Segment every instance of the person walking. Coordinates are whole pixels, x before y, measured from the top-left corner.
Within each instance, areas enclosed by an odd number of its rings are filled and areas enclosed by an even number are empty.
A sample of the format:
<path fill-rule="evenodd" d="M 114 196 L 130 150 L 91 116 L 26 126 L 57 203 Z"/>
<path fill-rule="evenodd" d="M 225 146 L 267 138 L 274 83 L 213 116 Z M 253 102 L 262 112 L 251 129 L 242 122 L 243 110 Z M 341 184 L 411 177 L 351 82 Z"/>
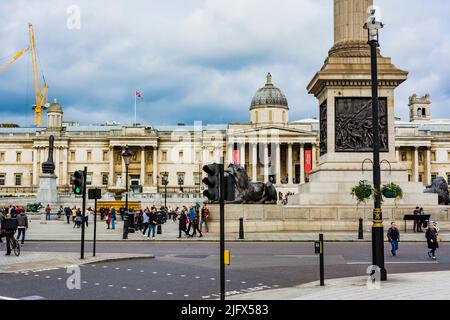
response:
<path fill-rule="evenodd" d="M 74 225 L 75 228 L 76 221 L 77 209 L 75 205 L 73 209 L 72 207 L 72 221 Z"/>
<path fill-rule="evenodd" d="M 179 228 L 179 234 L 178 238 L 182 238 L 181 237 L 182 230 L 185 234 L 185 235 L 189 235 L 187 232 L 186 227 L 187 229 L 187 218 L 185 210 L 182 209 L 178 215 L 177 220 L 178 218 Z"/>
<path fill-rule="evenodd" d="M 157 224 L 157 214 L 156 209 L 154 206 L 150 214 L 149 221 L 148 238 L 149 240 L 150 238 L 150 234 L 152 234 L 152 238 L 155 239 L 156 230 Z"/>
<path fill-rule="evenodd" d="M 75 222 L 74 229 L 76 225 L 77 228 L 80 228 L 83 221 L 82 222 L 83 218 L 82 220 L 82 214 L 80 209 L 77 209 L 76 212 Z"/>
<path fill-rule="evenodd" d="M 116 209 L 113 207 L 112 207 L 109 213 L 109 217 L 112 230 L 115 230 L 115 223 L 117 218 L 116 213 Z"/>
<path fill-rule="evenodd" d="M 25 238 L 25 233 L 28 228 L 28 218 L 25 212 L 22 212 L 16 216 L 17 222 L 17 232 L 18 230 L 17 240 L 19 241 L 22 234 L 22 236 L 21 244 L 24 244 Z"/>
<path fill-rule="evenodd" d="M 70 207 L 66 207 L 64 210 L 65 212 L 67 223 L 68 224 L 70 224 L 70 218 L 72 214 L 72 209 L 71 211 Z"/>
<path fill-rule="evenodd" d="M 46 221 L 50 221 L 51 219 L 51 208 L 49 204 L 48 203 L 45 209 L 46 215 Z"/>
<path fill-rule="evenodd" d="M 432 220 L 428 223 L 428 227 L 425 236 L 427 240 L 428 248 L 430 250 L 428 253 L 429 258 L 436 260 L 435 252 L 439 247 L 439 237 L 438 232 L 436 229 L 435 224 Z"/>
<path fill-rule="evenodd" d="M 200 230 L 203 232 L 209 232 L 208 223 L 209 213 L 209 209 L 206 204 L 205 202 L 201 210 L 201 215 Z M 207 231 L 203 231 L 203 224 L 205 224 L 206 230 Z"/>
<path fill-rule="evenodd" d="M 121 221 L 124 221 L 125 209 L 126 208 L 121 207 L 119 210 L 120 215 L 121 219 Z"/>
<path fill-rule="evenodd" d="M 84 223 L 86 224 L 86 227 L 88 227 L 89 216 L 94 213 L 93 212 L 93 211 L 91 207 L 89 207 L 85 213 L 85 219 Z"/>
<path fill-rule="evenodd" d="M 199 236 L 200 238 L 203 237 L 202 232 L 199 227 L 200 227 L 200 215 L 201 215 L 200 211 L 198 207 L 197 206 L 194 210 L 195 213 L 194 218 L 191 222 L 193 229 L 193 233 L 188 237 L 193 237 L 195 236 L 197 231 L 199 232 L 200 236 Z"/>
<path fill-rule="evenodd" d="M 105 219 L 107 226 L 107 230 L 111 229 L 110 228 L 111 220 L 110 214 L 111 215 L 110 211 L 107 209 L 105 209 L 104 212 L 104 216 L 106 220 Z"/>
<path fill-rule="evenodd" d="M 8 213 L 3 221 L 2 220 L 1 232 L 5 235 L 6 239 L 7 250 L 6 254 L 7 256 L 11 255 L 11 243 L 15 233 L 17 229 L 17 219 L 13 218 L 11 214 L 9 213 Z"/>
<path fill-rule="evenodd" d="M 395 222 L 393 222 L 392 221 L 391 226 L 388 230 L 387 234 L 388 240 L 390 243 L 392 248 L 391 250 L 392 256 L 396 256 L 397 255 L 398 247 L 398 243 L 400 240 L 400 233 Z"/>
<path fill-rule="evenodd" d="M 187 233 L 190 234 L 190 230 L 194 228 L 194 225 L 195 213 L 196 215 L 195 210 L 192 205 L 189 205 L 188 217 L 189 221 L 189 225 L 187 229 Z"/>
<path fill-rule="evenodd" d="M 148 231 L 149 225 L 150 213 L 148 208 L 147 207 L 144 211 L 143 216 L 143 228 L 142 235 L 145 236 L 147 229 Z"/>

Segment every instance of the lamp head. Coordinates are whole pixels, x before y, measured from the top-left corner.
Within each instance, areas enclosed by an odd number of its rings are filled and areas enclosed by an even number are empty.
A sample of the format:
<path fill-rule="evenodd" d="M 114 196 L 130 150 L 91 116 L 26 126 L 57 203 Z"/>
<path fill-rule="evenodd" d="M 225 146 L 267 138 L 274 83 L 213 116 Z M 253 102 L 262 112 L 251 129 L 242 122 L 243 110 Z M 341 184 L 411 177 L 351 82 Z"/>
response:
<path fill-rule="evenodd" d="M 129 149 L 128 144 L 124 149 L 122 153 L 122 156 L 124 160 L 125 164 L 126 165 L 128 166 L 130 164 L 131 160 L 132 154 Z"/>
<path fill-rule="evenodd" d="M 377 21 L 376 15 L 376 11 L 375 9 L 371 9 L 370 11 L 370 15 L 367 21 L 364 25 L 364 29 L 368 30 L 368 38 L 369 42 L 374 41 L 378 42 L 379 38 L 379 30 L 383 28 L 385 26 L 384 25 L 381 21 Z"/>

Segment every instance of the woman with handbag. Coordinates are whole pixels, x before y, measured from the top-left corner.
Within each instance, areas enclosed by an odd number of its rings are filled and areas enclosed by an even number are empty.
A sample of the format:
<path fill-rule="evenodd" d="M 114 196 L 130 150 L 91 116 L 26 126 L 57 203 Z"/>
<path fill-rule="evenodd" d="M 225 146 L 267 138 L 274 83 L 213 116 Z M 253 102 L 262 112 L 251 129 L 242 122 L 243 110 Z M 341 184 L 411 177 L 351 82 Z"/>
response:
<path fill-rule="evenodd" d="M 438 247 L 439 249 L 439 237 L 438 232 L 436 229 L 434 222 L 430 221 L 425 236 L 427 240 L 428 248 L 431 249 L 428 253 L 429 258 L 436 260 L 435 252 Z"/>

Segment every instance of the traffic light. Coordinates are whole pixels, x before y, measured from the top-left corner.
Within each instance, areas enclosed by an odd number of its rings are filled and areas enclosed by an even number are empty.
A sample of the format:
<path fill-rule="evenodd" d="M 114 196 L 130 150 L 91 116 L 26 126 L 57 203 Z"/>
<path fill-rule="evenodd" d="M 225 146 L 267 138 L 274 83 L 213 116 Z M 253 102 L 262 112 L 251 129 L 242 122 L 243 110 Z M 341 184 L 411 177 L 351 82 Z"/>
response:
<path fill-rule="evenodd" d="M 74 173 L 73 185 L 72 189 L 75 195 L 81 195 L 83 194 L 84 182 L 84 171 L 79 170 Z"/>
<path fill-rule="evenodd" d="M 204 184 L 208 186 L 208 189 L 203 192 L 203 195 L 209 199 L 210 201 L 215 202 L 219 201 L 220 195 L 220 183 L 219 179 L 220 171 L 220 165 L 218 164 L 209 164 L 211 165 L 206 165 L 203 167 L 203 171 L 207 173 L 209 177 L 205 177 L 202 181 Z"/>

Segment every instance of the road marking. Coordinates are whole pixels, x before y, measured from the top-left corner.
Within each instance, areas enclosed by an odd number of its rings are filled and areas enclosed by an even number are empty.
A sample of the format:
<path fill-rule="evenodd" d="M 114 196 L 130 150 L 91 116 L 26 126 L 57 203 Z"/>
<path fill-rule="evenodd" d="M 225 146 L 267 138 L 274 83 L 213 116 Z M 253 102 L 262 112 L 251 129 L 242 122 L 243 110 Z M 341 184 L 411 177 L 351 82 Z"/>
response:
<path fill-rule="evenodd" d="M 115 270 L 120 270 L 120 268 L 118 267 L 116 267 Z"/>
<path fill-rule="evenodd" d="M 127 269 L 127 271 L 132 271 L 132 269 Z"/>
<path fill-rule="evenodd" d="M 157 274 L 159 272 L 153 272 L 153 274 Z"/>
<path fill-rule="evenodd" d="M 44 300 L 45 298 L 41 296 L 35 295 L 31 296 L 29 296 L 20 298 L 20 300 L 26 300 L 30 301 L 37 300 Z"/>
<path fill-rule="evenodd" d="M 200 279 L 200 276 L 196 276 L 195 279 Z"/>
<path fill-rule="evenodd" d="M 210 280 L 214 281 L 216 279 L 214 278 L 210 278 Z"/>
<path fill-rule="evenodd" d="M 226 280 L 226 282 L 231 282 L 231 280 Z"/>
<path fill-rule="evenodd" d="M 140 273 L 144 273 L 144 270 L 140 270 Z"/>
<path fill-rule="evenodd" d="M 417 262 L 411 261 L 392 261 L 390 262 L 385 262 L 385 264 L 434 264 L 439 263 L 436 261 L 415 261 Z M 373 263 L 371 262 L 347 262 L 347 265 L 370 265 Z"/>
<path fill-rule="evenodd" d="M 171 292 L 166 293 L 169 295 L 173 295 L 173 293 Z"/>
<path fill-rule="evenodd" d="M 189 294 L 185 294 L 187 295 L 184 295 L 184 297 L 189 297 Z"/>
<path fill-rule="evenodd" d="M 185 275 L 180 275 L 180 277 L 184 278 L 185 277 L 187 276 Z"/>
<path fill-rule="evenodd" d="M 135 289 L 138 291 L 142 291 L 143 290 L 139 288 Z"/>
<path fill-rule="evenodd" d="M 87 284 L 87 281 L 82 281 L 83 284 Z"/>
<path fill-rule="evenodd" d="M 110 287 L 114 287 L 114 285 L 107 285 Z"/>
<path fill-rule="evenodd" d="M 104 266 L 101 268 L 105 268 L 103 269 L 108 268 L 108 266 Z"/>
<path fill-rule="evenodd" d="M 258 283 L 258 286 L 263 286 L 263 283 Z"/>
<path fill-rule="evenodd" d="M 47 279 L 48 279 L 52 278 L 49 276 L 44 277 Z"/>
<path fill-rule="evenodd" d="M 171 274 L 169 273 L 165 274 L 168 276 L 171 276 Z"/>
<path fill-rule="evenodd" d="M 202 299 L 209 299 L 211 297 L 209 296 L 202 296 Z"/>
<path fill-rule="evenodd" d="M 20 300 L 18 299 L 9 297 L 1 296 L 0 295 L 0 300 Z"/>
<path fill-rule="evenodd" d="M 125 286 L 123 286 L 122 289 L 127 289 L 127 287 Z"/>
<path fill-rule="evenodd" d="M 278 285 L 274 285 L 271 287 L 277 288 L 281 286 Z"/>
<path fill-rule="evenodd" d="M 36 277 L 39 277 L 39 275 L 37 274 L 33 275 Z"/>
<path fill-rule="evenodd" d="M 95 286 L 99 286 L 101 284 L 99 283 L 95 283 Z"/>
<path fill-rule="evenodd" d="M 241 281 L 242 284 L 246 284 L 248 282 L 244 281 Z"/>
<path fill-rule="evenodd" d="M 57 280 L 62 280 L 62 278 L 57 278 Z"/>
<path fill-rule="evenodd" d="M 152 293 L 157 293 L 157 290 L 153 290 Z"/>

